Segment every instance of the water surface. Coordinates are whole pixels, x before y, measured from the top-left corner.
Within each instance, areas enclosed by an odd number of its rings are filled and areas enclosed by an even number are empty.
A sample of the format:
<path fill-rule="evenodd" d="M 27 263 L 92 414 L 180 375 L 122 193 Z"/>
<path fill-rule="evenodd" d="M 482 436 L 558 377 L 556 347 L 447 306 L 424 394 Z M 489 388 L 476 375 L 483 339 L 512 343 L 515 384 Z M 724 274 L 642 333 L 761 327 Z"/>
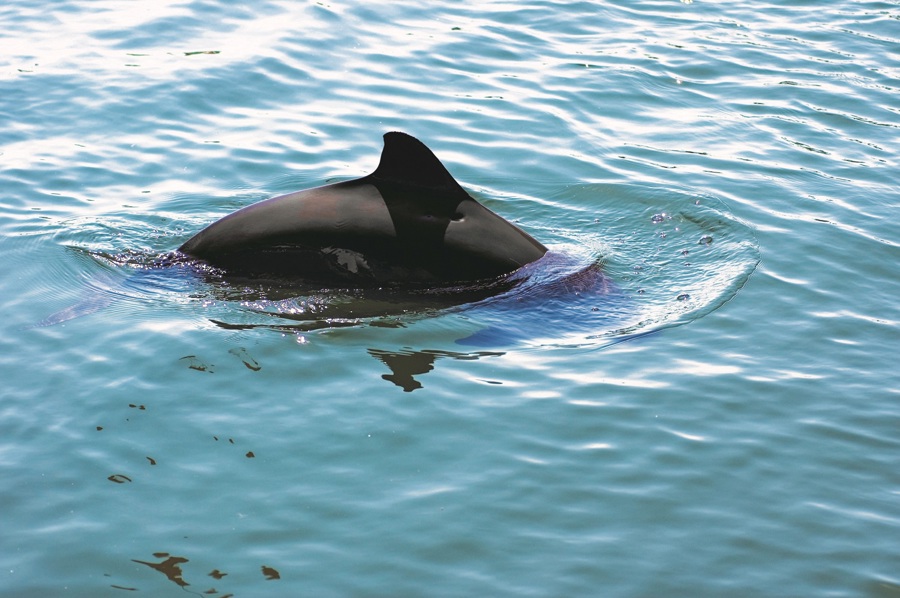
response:
<path fill-rule="evenodd" d="M 394 4 L 261 2 L 251 8 L 206 2 L 100 3 L 65 0 L 38 8 L 13 0 L 1 8 L 0 246 L 3 253 L 0 430 L 0 594 L 11 596 L 183 595 L 544 596 L 900 595 L 900 526 L 898 326 L 898 117 L 900 8 L 887 2 L 774 2 L 747 7 L 715 2 Z M 567 258 L 540 267 L 517 292 L 450 306 L 407 305 L 380 313 L 310 320 L 297 310 L 338 301 L 336 293 L 276 295 L 205 278 L 185 269 L 143 268 L 215 219 L 260 199 L 370 173 L 387 130 L 403 130 L 424 140 L 472 195 Z M 573 287 L 568 276 L 596 264 L 603 275 Z"/>

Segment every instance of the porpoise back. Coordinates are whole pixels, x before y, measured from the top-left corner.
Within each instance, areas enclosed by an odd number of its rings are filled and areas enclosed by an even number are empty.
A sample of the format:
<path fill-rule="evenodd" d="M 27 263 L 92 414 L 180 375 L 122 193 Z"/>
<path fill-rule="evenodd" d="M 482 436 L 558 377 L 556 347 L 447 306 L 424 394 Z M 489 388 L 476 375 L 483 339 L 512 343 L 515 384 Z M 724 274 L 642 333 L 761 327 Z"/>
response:
<path fill-rule="evenodd" d="M 434 154 L 419 140 L 405 133 L 391 132 L 384 135 L 384 147 L 378 167 L 372 174 L 358 179 L 305 190 L 259 202 L 224 217 L 196 234 L 179 248 L 179 252 L 242 276 L 276 276 L 364 285 L 389 283 L 440 284 L 463 283 L 502 276 L 542 257 L 548 250 L 537 240 L 477 202 L 456 181 Z"/>

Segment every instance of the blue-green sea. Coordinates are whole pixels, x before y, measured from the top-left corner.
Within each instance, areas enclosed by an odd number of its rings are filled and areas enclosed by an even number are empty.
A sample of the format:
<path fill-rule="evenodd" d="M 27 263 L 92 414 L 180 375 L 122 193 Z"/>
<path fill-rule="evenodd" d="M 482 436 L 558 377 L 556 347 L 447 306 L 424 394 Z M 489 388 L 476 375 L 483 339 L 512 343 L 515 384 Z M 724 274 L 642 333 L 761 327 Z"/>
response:
<path fill-rule="evenodd" d="M 461 2 L 134 0 L 5 0 L 0 11 L 0 595 L 12 598 L 59 596 L 528 596 L 541 597 L 900 596 L 900 3 L 790 0 L 742 3 L 709 0 Z M 371 301 L 361 313 L 344 288 L 294 294 L 153 265 L 213 220 L 265 198 L 367 175 L 377 166 L 384 133 L 397 130 L 423 140 L 471 195 L 548 246 L 558 259 L 534 263 L 523 285 L 483 300 L 453 304 Z M 569 275 L 589 263 L 603 267 L 600 279 L 574 285 Z"/>

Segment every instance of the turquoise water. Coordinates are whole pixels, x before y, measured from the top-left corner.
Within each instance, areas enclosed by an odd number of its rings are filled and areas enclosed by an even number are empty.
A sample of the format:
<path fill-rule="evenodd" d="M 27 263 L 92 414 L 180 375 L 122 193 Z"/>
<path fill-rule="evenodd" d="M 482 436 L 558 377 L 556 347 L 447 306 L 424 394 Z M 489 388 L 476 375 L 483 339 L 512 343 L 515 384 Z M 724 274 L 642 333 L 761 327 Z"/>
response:
<path fill-rule="evenodd" d="M 256 2 L 249 8 L 213 2 L 55 2 L 39 7 L 15 0 L 0 7 L 0 237 L 3 320 L 0 341 L 0 594 L 7 596 L 233 595 L 248 596 L 900 596 L 900 333 L 900 235 L 897 231 L 900 122 L 900 5 L 894 2 L 781 2 L 747 7 L 725 2 L 451 3 Z M 571 292 L 550 265 L 537 268 L 531 292 L 439 310 L 424 305 L 322 327 L 292 317 L 311 297 L 271 297 L 259 289 L 230 287 L 185 271 L 141 267 L 216 219 L 263 198 L 366 174 L 376 167 L 383 132 L 400 129 L 423 139 L 476 198 L 578 264 L 601 260 L 608 283 Z"/>

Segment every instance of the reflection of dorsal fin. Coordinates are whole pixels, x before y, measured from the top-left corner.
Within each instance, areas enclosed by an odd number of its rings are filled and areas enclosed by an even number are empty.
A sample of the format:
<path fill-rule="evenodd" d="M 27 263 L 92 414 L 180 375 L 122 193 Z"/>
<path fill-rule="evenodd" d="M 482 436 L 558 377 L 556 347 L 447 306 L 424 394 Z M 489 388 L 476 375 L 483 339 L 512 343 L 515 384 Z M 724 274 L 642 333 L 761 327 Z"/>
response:
<path fill-rule="evenodd" d="M 421 188 L 425 188 L 451 195 L 459 195 L 460 199 L 470 197 L 427 146 L 417 139 L 407 134 L 399 132 L 389 132 L 384 135 L 384 146 L 378 167 L 370 176 L 375 179 L 391 184 L 408 185 Z"/>

